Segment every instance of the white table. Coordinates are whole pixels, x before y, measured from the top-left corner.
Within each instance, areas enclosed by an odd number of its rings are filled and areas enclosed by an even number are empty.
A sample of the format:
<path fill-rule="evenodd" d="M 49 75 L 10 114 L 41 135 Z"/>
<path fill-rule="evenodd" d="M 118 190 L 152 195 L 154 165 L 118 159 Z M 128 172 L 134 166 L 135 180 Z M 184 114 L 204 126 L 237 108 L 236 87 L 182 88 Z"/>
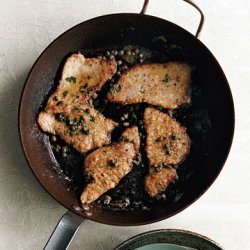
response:
<path fill-rule="evenodd" d="M 57 222 L 65 210 L 43 190 L 34 177 L 28 167 L 21 150 L 18 135 L 17 122 L 18 102 L 25 79 L 34 61 L 50 42 L 67 29 L 80 22 L 99 15 L 118 12 L 138 12 L 141 8 L 142 0 L 63 0 L 21 0 L 1 0 L 0 9 L 0 201 L 0 249 L 42 249 Z M 250 249 L 250 165 L 249 160 L 250 144 L 250 84 L 249 80 L 250 58 L 250 48 L 249 44 L 250 36 L 250 2 L 246 0 L 236 1 L 196 0 L 197 4 L 204 10 L 206 17 L 206 22 L 200 38 L 214 54 L 223 68 L 229 81 L 235 101 L 236 117 L 236 128 L 233 146 L 230 155 L 220 176 L 212 186 L 198 201 L 181 213 L 165 221 L 145 226 L 122 228 L 99 224 L 89 221 L 84 222 L 72 243 L 70 249 L 110 249 L 130 237 L 139 233 L 154 229 L 165 228 L 177 228 L 191 230 L 210 237 L 229 250 Z M 149 14 L 165 18 L 172 21 L 195 33 L 199 16 L 190 6 L 179 0 L 151 0 L 148 10 Z"/>

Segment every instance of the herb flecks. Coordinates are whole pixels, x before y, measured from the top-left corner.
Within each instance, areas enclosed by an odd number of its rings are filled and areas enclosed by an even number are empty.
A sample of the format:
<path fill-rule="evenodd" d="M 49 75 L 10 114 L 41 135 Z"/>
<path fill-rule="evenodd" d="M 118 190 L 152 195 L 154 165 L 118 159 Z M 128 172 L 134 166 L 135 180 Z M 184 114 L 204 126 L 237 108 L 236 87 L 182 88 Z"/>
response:
<path fill-rule="evenodd" d="M 88 86 L 88 83 L 85 83 L 83 86 L 83 88 L 86 88 L 84 89 L 88 88 L 89 84 Z"/>
<path fill-rule="evenodd" d="M 166 155 L 170 156 L 171 154 L 171 148 L 169 144 L 165 144 L 163 147 L 164 150 Z"/>
<path fill-rule="evenodd" d="M 170 74 L 165 74 L 165 76 L 163 80 L 162 81 L 163 83 L 167 83 L 171 80 L 172 80 L 170 76 L 168 75 Z"/>
<path fill-rule="evenodd" d="M 152 166 L 155 172 L 161 172 L 162 166 L 157 164 L 155 164 Z"/>
<path fill-rule="evenodd" d="M 86 87 L 82 86 L 79 88 L 79 92 L 83 94 L 85 94 L 86 93 L 85 88 Z"/>
<path fill-rule="evenodd" d="M 65 79 L 65 80 L 71 83 L 76 83 L 76 77 L 72 76 L 68 77 Z"/>
<path fill-rule="evenodd" d="M 55 115 L 55 119 L 60 122 L 65 122 L 66 120 L 66 116 L 60 113 L 58 113 Z"/>
<path fill-rule="evenodd" d="M 95 121 L 95 117 L 92 115 L 90 115 L 90 121 L 93 122 Z"/>
<path fill-rule="evenodd" d="M 156 142 L 161 142 L 165 140 L 167 138 L 163 136 L 160 136 L 156 138 Z"/>
<path fill-rule="evenodd" d="M 119 84 L 115 85 L 111 88 L 110 92 L 112 96 L 113 95 L 117 92 L 120 92 L 121 90 L 121 85 Z"/>
<path fill-rule="evenodd" d="M 86 135 L 90 134 L 89 133 L 89 130 L 87 126 L 84 125 L 81 130 L 82 133 Z"/>
<path fill-rule="evenodd" d="M 129 142 L 129 138 L 125 135 L 123 136 L 121 136 L 120 140 L 125 142 Z"/>
<path fill-rule="evenodd" d="M 62 94 L 63 97 L 66 97 L 68 95 L 68 91 L 64 91 Z"/>
<path fill-rule="evenodd" d="M 95 183 L 95 180 L 93 176 L 91 175 L 87 175 L 89 176 L 85 176 L 85 180 L 86 184 L 90 184 Z"/>
<path fill-rule="evenodd" d="M 171 137 L 172 140 L 177 140 L 178 139 L 176 135 L 172 134 Z"/>
<path fill-rule="evenodd" d="M 58 97 L 56 96 L 55 95 L 52 99 L 55 101 L 59 101 Z"/>
<path fill-rule="evenodd" d="M 114 159 L 110 159 L 109 161 L 108 159 L 108 165 L 113 168 L 118 166 L 118 160 Z"/>

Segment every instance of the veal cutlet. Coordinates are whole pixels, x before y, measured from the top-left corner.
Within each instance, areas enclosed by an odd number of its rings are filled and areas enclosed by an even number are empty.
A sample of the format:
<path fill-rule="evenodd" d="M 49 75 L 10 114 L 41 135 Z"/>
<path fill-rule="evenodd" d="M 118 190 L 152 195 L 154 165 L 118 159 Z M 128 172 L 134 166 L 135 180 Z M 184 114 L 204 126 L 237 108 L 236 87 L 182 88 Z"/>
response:
<path fill-rule="evenodd" d="M 93 202 L 99 198 L 103 194 L 109 190 L 113 188 L 118 184 L 120 180 L 132 170 L 133 162 L 134 158 L 138 152 L 140 142 L 138 130 L 137 126 L 135 126 L 126 129 L 122 134 L 119 141 L 108 146 L 105 146 L 94 151 L 87 156 L 84 161 L 84 174 L 87 181 L 87 184 L 81 196 L 81 202 L 84 204 L 88 204 Z"/>
<path fill-rule="evenodd" d="M 185 63 L 173 62 L 167 63 L 158 63 L 142 64 L 134 66 L 121 75 L 120 79 L 110 90 L 107 97 L 111 102 L 120 103 L 123 105 L 139 103 L 143 102 L 154 105 L 169 109 L 174 109 L 184 104 L 189 104 L 191 101 L 190 91 L 191 81 L 191 66 Z"/>
<path fill-rule="evenodd" d="M 110 60 L 105 60 L 97 58 L 85 58 L 82 54 L 78 53 L 70 56 L 66 61 L 63 68 L 62 73 L 61 79 L 54 93 L 49 97 L 45 110 L 47 112 L 59 112 L 64 109 L 65 105 L 73 109 L 75 105 L 80 105 L 78 104 L 84 103 L 88 100 L 94 95 L 96 91 L 100 90 L 107 80 L 113 76 L 116 72 L 117 68 L 117 62 Z"/>
<path fill-rule="evenodd" d="M 104 60 L 95 58 L 86 58 L 78 52 L 78 54 L 74 54 L 68 58 L 64 66 L 61 79 L 57 88 L 53 94 L 49 98 L 44 111 L 40 112 L 37 121 L 42 131 L 57 135 L 67 143 L 71 145 L 82 154 L 94 148 L 109 144 L 112 131 L 117 124 L 110 119 L 106 118 L 89 104 L 88 101 L 94 93 L 102 87 L 107 80 L 115 74 L 116 70 L 116 63 L 113 61 Z"/>
<path fill-rule="evenodd" d="M 67 143 L 73 146 L 77 151 L 81 153 L 85 153 L 93 148 L 97 148 L 110 143 L 111 137 L 111 133 L 114 128 L 117 124 L 113 121 L 104 117 L 104 116 L 91 106 L 88 103 L 80 105 L 75 109 L 72 110 L 66 106 L 64 112 L 62 109 L 60 113 L 54 112 L 55 113 L 45 112 L 40 112 L 38 119 L 38 122 L 43 131 L 50 133 L 54 135 L 57 135 Z"/>
<path fill-rule="evenodd" d="M 174 180 L 177 175 L 175 169 L 172 168 L 171 165 L 175 165 L 181 163 L 189 153 L 190 145 L 190 140 L 186 132 L 186 128 L 180 125 L 175 119 L 164 113 L 154 108 L 149 107 L 145 109 L 144 116 L 144 124 L 146 132 L 146 145 L 145 149 L 149 162 L 149 173 L 145 179 L 145 187 L 150 196 L 154 197 L 164 191 L 170 183 Z"/>

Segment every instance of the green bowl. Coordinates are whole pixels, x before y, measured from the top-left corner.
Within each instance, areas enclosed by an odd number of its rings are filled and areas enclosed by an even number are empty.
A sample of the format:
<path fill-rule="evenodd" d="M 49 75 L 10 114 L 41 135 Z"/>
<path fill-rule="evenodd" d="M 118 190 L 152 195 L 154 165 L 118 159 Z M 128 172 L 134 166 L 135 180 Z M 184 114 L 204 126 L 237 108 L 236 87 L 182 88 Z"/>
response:
<path fill-rule="evenodd" d="M 183 230 L 167 229 L 162 229 L 160 230 L 150 231 L 136 236 L 126 241 L 114 249 L 117 250 L 223 250 L 223 248 L 216 243 L 210 239 L 204 236 L 188 231 Z"/>

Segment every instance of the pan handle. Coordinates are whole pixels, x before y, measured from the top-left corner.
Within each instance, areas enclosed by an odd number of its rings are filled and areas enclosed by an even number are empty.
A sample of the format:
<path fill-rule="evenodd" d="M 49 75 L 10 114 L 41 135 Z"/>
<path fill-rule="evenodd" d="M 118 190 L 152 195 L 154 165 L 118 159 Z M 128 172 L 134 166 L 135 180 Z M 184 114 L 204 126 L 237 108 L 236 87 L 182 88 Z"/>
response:
<path fill-rule="evenodd" d="M 78 230 L 81 223 L 83 222 L 84 218 L 81 217 L 70 211 L 67 211 L 61 218 L 53 232 L 49 239 L 44 248 L 44 250 L 62 250 L 67 249 L 74 236 Z"/>
<path fill-rule="evenodd" d="M 200 14 L 200 20 L 198 28 L 196 32 L 195 36 L 198 38 L 201 31 L 203 27 L 204 23 L 204 15 L 202 11 L 193 1 L 189 0 L 182 0 L 193 6 Z M 149 3 L 149 0 L 144 0 L 144 3 L 141 11 L 140 14 L 145 14 Z"/>

